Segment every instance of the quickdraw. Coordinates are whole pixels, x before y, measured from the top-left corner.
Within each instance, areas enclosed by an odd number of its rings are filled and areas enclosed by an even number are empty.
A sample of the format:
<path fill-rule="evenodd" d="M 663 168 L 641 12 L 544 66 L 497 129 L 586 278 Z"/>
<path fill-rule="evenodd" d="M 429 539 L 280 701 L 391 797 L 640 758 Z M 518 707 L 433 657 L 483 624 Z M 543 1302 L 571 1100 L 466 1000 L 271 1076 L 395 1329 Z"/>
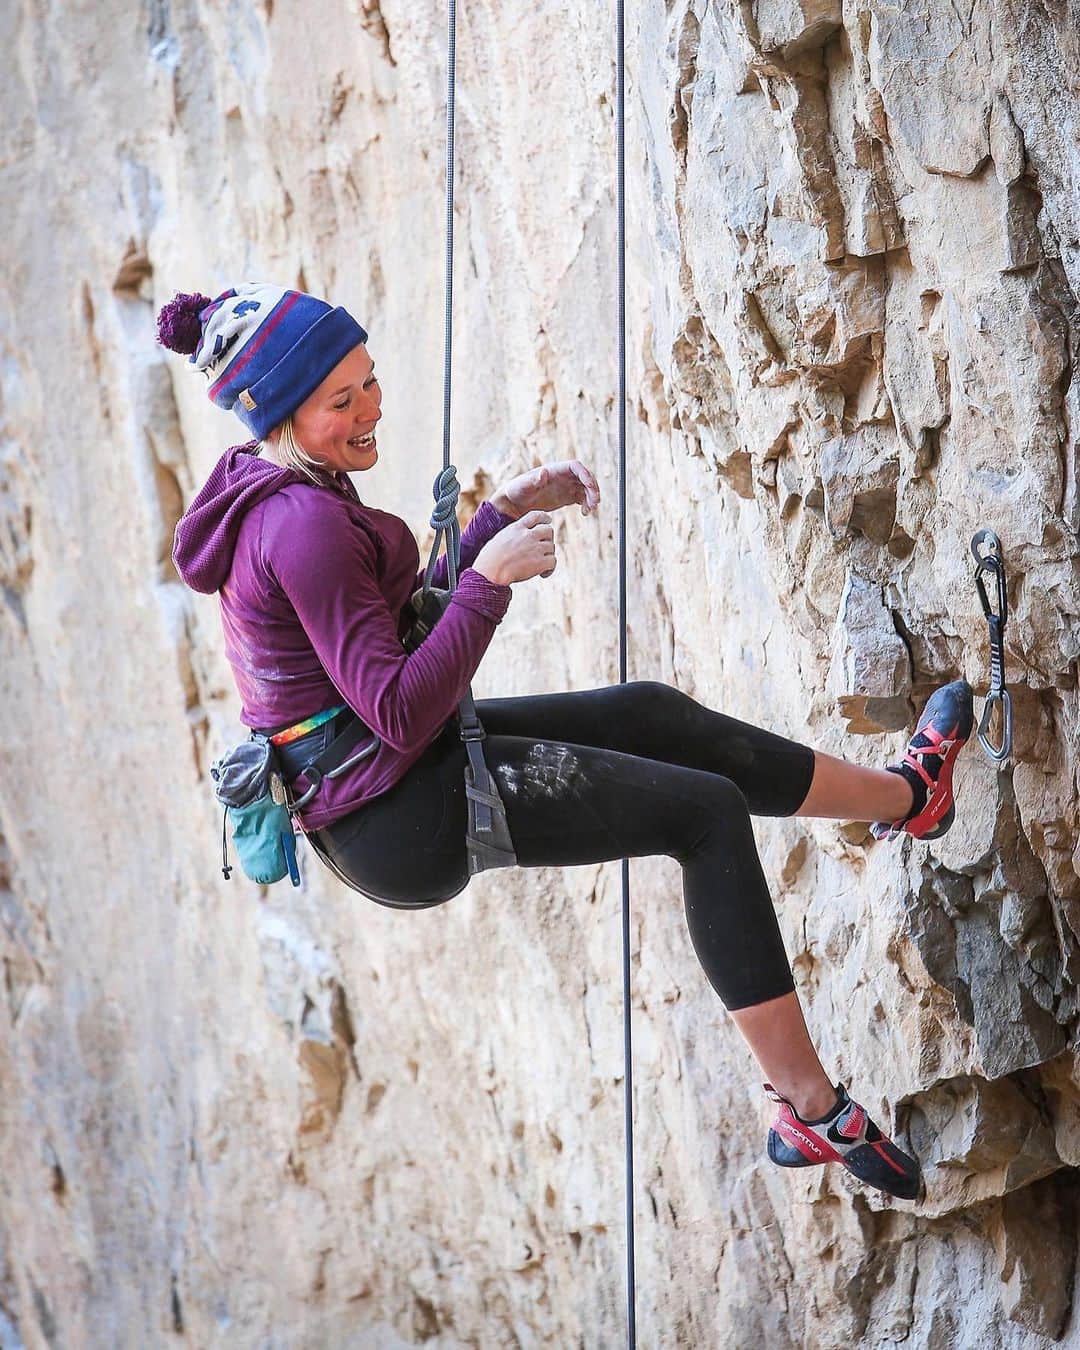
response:
<path fill-rule="evenodd" d="M 977 564 L 975 583 L 989 630 L 990 658 L 990 683 L 977 733 L 982 749 L 993 762 L 1000 764 L 1008 760 L 1012 751 L 1013 725 L 1011 698 L 1005 684 L 1005 657 L 1004 640 L 1008 614 L 1008 604 L 1005 568 L 1000 541 L 994 531 L 984 528 L 975 534 L 971 542 L 971 550 Z M 995 709 L 1000 708 L 1000 742 L 995 745 L 990 735 Z M 988 572 L 996 575 L 996 611 L 987 590 L 985 576 Z"/>

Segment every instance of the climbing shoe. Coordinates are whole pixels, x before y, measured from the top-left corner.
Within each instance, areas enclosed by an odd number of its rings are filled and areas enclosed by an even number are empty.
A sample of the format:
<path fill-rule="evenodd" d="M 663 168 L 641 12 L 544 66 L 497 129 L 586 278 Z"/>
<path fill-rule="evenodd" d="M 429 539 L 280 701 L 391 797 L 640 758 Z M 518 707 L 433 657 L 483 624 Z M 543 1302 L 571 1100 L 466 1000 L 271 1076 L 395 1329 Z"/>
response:
<path fill-rule="evenodd" d="M 909 815 L 896 822 L 876 822 L 870 825 L 871 834 L 879 840 L 896 838 L 902 833 L 925 839 L 937 839 L 950 828 L 955 815 L 952 779 L 955 760 L 972 733 L 974 721 L 971 687 L 962 679 L 938 688 L 928 701 L 900 764 L 887 766 L 889 771 L 903 776 L 911 785 L 915 797 Z"/>
<path fill-rule="evenodd" d="M 768 1134 L 767 1150 L 770 1160 L 782 1167 L 805 1167 L 838 1161 L 858 1179 L 879 1190 L 903 1200 L 917 1200 L 923 1195 L 922 1173 L 918 1161 L 898 1148 L 873 1122 L 863 1106 L 853 1100 L 842 1085 L 837 1085 L 837 1101 L 832 1111 L 822 1120 L 807 1121 L 800 1117 L 792 1105 L 766 1083 L 765 1092 L 780 1108 Z"/>

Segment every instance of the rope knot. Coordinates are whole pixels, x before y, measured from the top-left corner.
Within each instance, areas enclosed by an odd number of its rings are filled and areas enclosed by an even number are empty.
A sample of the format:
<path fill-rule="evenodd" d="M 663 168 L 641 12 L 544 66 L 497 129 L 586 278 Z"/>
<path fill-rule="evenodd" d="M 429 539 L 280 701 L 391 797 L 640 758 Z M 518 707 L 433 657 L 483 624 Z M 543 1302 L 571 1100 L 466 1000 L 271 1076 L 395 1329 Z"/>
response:
<path fill-rule="evenodd" d="M 433 487 L 435 503 L 430 520 L 431 527 L 437 531 L 447 529 L 456 518 L 456 510 L 460 492 L 460 487 L 455 466 L 449 465 L 436 476 Z"/>

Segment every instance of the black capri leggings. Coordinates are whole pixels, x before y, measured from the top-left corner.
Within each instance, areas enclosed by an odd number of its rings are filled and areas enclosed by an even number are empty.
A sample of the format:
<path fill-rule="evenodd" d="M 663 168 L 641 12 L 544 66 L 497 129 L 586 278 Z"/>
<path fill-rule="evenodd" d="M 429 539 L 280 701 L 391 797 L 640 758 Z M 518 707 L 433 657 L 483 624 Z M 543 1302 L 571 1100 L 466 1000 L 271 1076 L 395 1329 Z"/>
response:
<path fill-rule="evenodd" d="M 485 757 L 502 795 L 519 865 L 526 867 L 582 865 L 636 856 L 669 855 L 682 865 L 686 919 L 695 949 L 708 978 L 728 1009 L 737 1010 L 793 991 L 792 975 L 752 833 L 750 815 L 794 815 L 808 793 L 814 769 L 813 752 L 807 747 L 710 710 L 662 682 L 635 682 L 593 690 L 478 701 L 478 713 L 487 733 Z M 362 889 L 392 900 L 429 900 L 455 895 L 467 882 L 464 750 L 453 719 L 397 785 L 313 836 L 333 864 Z"/>

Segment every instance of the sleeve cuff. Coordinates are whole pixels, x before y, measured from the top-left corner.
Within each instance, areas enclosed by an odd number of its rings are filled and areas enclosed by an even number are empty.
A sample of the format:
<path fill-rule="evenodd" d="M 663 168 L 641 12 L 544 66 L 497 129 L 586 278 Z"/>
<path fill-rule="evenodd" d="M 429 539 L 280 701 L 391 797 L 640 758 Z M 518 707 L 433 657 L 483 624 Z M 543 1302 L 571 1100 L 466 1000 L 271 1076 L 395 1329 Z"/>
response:
<path fill-rule="evenodd" d="M 457 587 L 453 594 L 453 602 L 473 611 L 497 623 L 504 617 L 512 595 L 511 586 L 493 583 L 470 567 L 463 570 L 459 577 Z M 500 514 L 492 508 L 496 515 Z"/>
<path fill-rule="evenodd" d="M 514 521 L 515 517 L 506 515 L 493 506 L 489 500 L 484 500 L 477 509 L 470 524 L 483 536 L 485 542 Z"/>

